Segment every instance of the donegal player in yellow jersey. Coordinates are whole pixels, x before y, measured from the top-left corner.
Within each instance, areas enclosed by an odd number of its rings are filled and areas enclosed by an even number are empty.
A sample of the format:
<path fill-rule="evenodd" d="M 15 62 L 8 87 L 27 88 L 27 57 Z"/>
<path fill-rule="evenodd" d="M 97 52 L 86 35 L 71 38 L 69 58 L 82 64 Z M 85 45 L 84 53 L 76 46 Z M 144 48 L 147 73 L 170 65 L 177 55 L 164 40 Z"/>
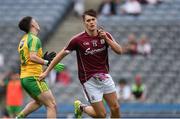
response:
<path fill-rule="evenodd" d="M 24 109 L 17 115 L 17 118 L 21 118 L 25 117 L 32 112 L 36 110 L 43 105 L 46 107 L 47 111 L 47 117 L 50 118 L 55 118 L 56 116 L 56 103 L 54 97 L 48 87 L 47 83 L 44 81 L 39 81 L 38 78 L 41 73 L 42 73 L 43 69 L 43 65 L 49 65 L 50 63 L 56 55 L 55 51 L 50 53 L 46 52 L 44 56 L 43 55 L 41 43 L 40 39 L 37 36 L 40 30 L 40 28 L 37 22 L 33 17 L 27 16 L 22 19 L 19 23 L 19 28 L 26 33 L 22 38 L 20 42 L 18 47 L 18 51 L 20 56 L 21 64 L 21 72 L 20 76 L 21 80 L 21 84 L 24 89 L 33 99 L 34 100 L 29 103 L 28 103 Z M 58 68 L 63 69 L 63 65 L 62 67 L 58 67 Z"/>

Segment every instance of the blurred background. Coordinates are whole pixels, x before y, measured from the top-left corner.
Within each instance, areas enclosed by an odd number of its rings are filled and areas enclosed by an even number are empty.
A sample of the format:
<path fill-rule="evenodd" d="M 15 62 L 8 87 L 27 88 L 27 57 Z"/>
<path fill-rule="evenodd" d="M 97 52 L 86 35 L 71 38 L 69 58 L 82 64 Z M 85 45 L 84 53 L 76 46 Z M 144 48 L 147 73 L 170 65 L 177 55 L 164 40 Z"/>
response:
<path fill-rule="evenodd" d="M 8 106 L 24 106 L 31 98 L 24 92 L 19 84 L 19 78 L 18 74 L 19 70 L 19 58 L 17 50 L 18 44 L 23 34 L 18 28 L 17 25 L 20 19 L 25 16 L 32 16 L 40 23 L 41 29 L 40 37 L 43 43 L 43 51 L 60 51 L 66 44 L 72 36 L 82 31 L 83 27 L 81 16 L 84 11 L 85 10 L 92 8 L 98 11 L 98 23 L 107 31 L 111 33 L 118 43 L 124 46 L 128 46 L 132 49 L 128 53 L 121 55 L 117 55 L 110 50 L 109 49 L 110 72 L 116 84 L 118 97 L 122 115 L 123 118 L 132 117 L 170 117 L 180 117 L 180 60 L 180 12 L 180 0 L 0 0 L 0 118 L 14 117 L 15 114 L 9 113 Z M 72 54 L 67 56 L 62 62 L 66 67 L 64 71 L 59 73 L 52 71 L 48 77 L 47 81 L 54 95 L 55 95 L 58 106 L 58 117 L 69 118 L 73 118 L 73 103 L 75 99 L 80 99 L 82 102 L 87 103 L 82 92 L 82 88 L 77 75 L 77 64 L 75 51 Z M 45 107 L 43 107 L 28 116 L 29 117 L 45 117 L 46 115 Z M 84 117 L 88 117 L 87 115 L 83 115 Z"/>

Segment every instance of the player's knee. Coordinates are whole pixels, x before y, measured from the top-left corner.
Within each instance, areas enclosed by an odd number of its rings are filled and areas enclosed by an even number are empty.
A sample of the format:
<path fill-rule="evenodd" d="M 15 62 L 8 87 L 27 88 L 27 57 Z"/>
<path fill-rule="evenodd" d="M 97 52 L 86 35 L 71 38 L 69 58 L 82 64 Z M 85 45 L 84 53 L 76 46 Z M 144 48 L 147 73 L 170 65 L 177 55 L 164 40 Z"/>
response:
<path fill-rule="evenodd" d="M 54 110 L 56 110 L 56 105 L 55 104 L 51 104 L 46 107 Z"/>
<path fill-rule="evenodd" d="M 53 106 L 51 107 L 56 109 L 57 106 L 55 101 L 53 101 L 51 105 Z"/>
<path fill-rule="evenodd" d="M 114 105 L 110 107 L 111 112 L 115 112 L 119 111 L 120 106 L 119 106 L 118 102 L 117 104 L 114 104 Z"/>
<path fill-rule="evenodd" d="M 55 101 L 53 100 L 54 101 L 50 101 L 47 106 L 49 108 L 51 108 L 56 109 L 56 105 L 57 106 Z"/>

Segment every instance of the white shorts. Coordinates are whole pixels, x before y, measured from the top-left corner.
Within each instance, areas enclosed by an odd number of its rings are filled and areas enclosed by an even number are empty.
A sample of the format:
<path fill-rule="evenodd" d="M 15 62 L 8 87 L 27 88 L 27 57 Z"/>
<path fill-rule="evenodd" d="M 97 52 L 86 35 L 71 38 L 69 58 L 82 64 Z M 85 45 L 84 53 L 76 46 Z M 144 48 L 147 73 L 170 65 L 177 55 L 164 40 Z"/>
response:
<path fill-rule="evenodd" d="M 100 79 L 96 77 L 91 77 L 88 81 L 83 84 L 84 91 L 86 99 L 91 103 L 99 102 L 102 101 L 103 97 L 103 94 L 108 94 L 116 91 L 115 85 L 113 79 L 112 81 L 112 77 L 108 74 L 104 74 L 105 76 L 103 80 Z"/>

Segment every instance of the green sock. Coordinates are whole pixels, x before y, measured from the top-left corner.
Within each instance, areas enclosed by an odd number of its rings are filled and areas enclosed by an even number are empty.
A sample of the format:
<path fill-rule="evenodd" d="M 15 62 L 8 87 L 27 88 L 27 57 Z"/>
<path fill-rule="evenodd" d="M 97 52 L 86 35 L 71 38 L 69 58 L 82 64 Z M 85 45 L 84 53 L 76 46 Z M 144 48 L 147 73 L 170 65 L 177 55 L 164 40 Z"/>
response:
<path fill-rule="evenodd" d="M 24 118 L 25 116 L 23 112 L 20 112 L 17 116 L 17 118 Z"/>

